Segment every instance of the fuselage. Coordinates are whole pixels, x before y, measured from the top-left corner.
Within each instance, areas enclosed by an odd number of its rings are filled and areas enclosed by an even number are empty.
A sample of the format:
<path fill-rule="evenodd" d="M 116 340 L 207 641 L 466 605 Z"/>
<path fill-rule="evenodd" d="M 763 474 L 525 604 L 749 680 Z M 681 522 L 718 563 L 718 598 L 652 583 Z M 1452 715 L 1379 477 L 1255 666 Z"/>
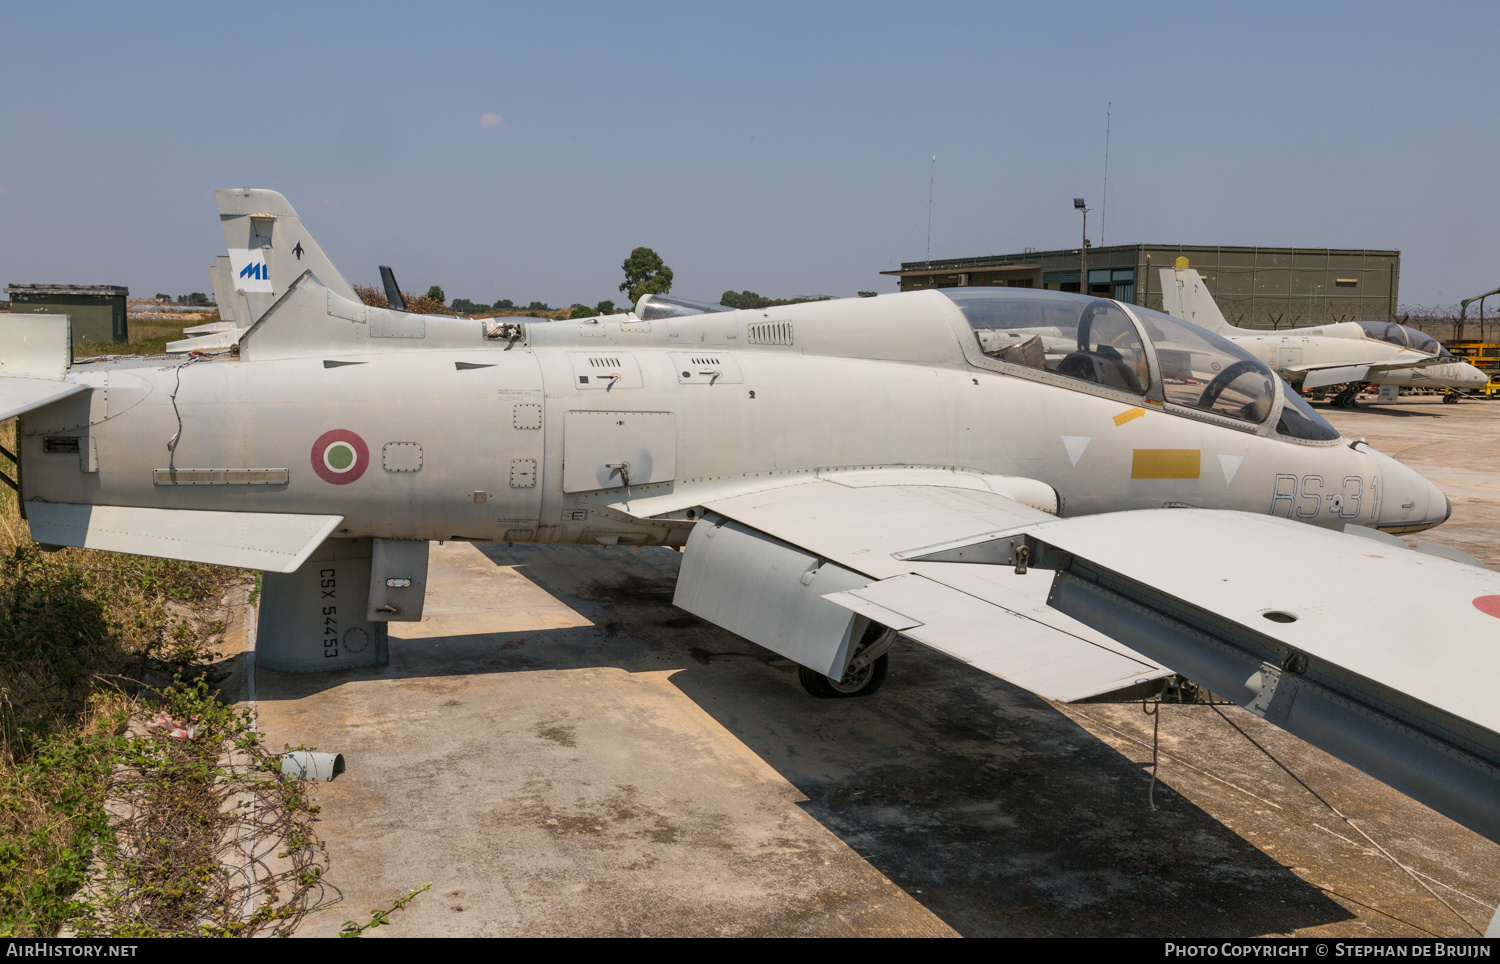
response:
<path fill-rule="evenodd" d="M 1150 392 L 1132 394 L 1007 367 L 984 356 L 953 304 L 935 291 L 641 322 L 630 315 L 574 322 L 526 323 L 497 338 L 494 324 L 443 316 L 410 316 L 351 304 L 313 284 L 293 293 L 241 340 L 241 355 L 167 364 L 78 366 L 70 377 L 94 389 L 23 416 L 20 433 L 22 498 L 70 503 L 343 515 L 337 536 L 559 543 L 681 544 L 699 506 L 717 492 L 746 491 L 840 469 L 920 466 L 1037 479 L 1057 491 L 1064 516 L 1179 505 L 1277 514 L 1336 529 L 1350 523 L 1404 532 L 1438 524 L 1449 514 L 1446 499 L 1420 475 L 1360 443 L 1284 438 L 1275 431 L 1284 399 L 1257 425 L 1183 411 Z"/>
<path fill-rule="evenodd" d="M 1336 334 L 1326 333 L 1325 328 L 1293 330 L 1279 333 L 1230 328 L 1225 335 L 1265 363 L 1292 384 L 1299 386 L 1309 372 L 1309 366 L 1391 364 L 1406 360 L 1425 361 L 1432 355 L 1413 348 L 1368 338 L 1356 322 L 1327 327 L 1344 330 Z M 1484 373 L 1467 362 L 1445 355 L 1443 361 L 1418 367 L 1384 369 L 1370 372 L 1362 381 L 1378 385 L 1392 385 L 1405 388 L 1430 388 L 1465 391 L 1483 387 L 1489 379 Z"/>

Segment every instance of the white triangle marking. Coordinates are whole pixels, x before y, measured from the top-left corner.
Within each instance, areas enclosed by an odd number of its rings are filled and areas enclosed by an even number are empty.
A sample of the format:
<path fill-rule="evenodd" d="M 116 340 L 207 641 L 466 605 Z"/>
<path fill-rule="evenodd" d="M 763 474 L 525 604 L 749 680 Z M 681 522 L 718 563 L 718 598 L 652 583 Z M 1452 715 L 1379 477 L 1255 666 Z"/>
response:
<path fill-rule="evenodd" d="M 1225 478 L 1227 484 L 1231 483 L 1243 461 L 1244 456 L 1230 455 L 1219 455 L 1218 458 L 1220 462 Z"/>
<path fill-rule="evenodd" d="M 1072 466 L 1075 468 L 1090 443 L 1092 437 L 1062 436 L 1062 440 L 1070 459 Z"/>

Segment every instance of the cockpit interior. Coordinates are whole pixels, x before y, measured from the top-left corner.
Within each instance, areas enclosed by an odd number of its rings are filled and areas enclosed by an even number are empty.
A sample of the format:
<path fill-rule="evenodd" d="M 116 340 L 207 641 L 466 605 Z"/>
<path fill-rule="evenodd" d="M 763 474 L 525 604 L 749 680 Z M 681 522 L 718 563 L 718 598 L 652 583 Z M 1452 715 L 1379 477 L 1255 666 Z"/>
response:
<path fill-rule="evenodd" d="M 1156 396 L 1173 405 L 1259 425 L 1272 415 L 1279 391 L 1285 400 L 1275 431 L 1290 438 L 1329 442 L 1340 434 L 1260 361 L 1227 339 L 1187 322 L 1145 308 L 1081 295 L 1024 289 L 953 289 L 940 289 L 960 309 L 974 333 L 982 353 L 996 361 L 1040 370 L 1133 394 Z M 1154 385 L 1147 352 L 1155 357 L 1159 381 Z"/>

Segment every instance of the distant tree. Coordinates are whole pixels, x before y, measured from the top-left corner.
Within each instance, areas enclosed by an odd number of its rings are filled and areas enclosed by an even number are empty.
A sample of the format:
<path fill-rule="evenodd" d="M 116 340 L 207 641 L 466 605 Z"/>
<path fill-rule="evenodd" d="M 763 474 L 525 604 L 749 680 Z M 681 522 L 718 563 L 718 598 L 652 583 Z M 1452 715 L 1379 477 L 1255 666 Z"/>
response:
<path fill-rule="evenodd" d="M 769 300 L 752 291 L 746 290 L 740 293 L 730 290 L 723 293 L 720 304 L 737 309 L 744 309 L 765 307 L 769 305 Z"/>
<path fill-rule="evenodd" d="M 403 292 L 403 298 L 409 312 L 417 314 L 455 314 L 454 310 L 442 303 L 424 294 L 419 296 L 408 292 Z M 388 305 L 383 288 L 378 289 L 373 286 L 357 283 L 352 286 L 356 294 L 364 304 L 385 309 Z"/>
<path fill-rule="evenodd" d="M 172 298 L 170 295 L 158 292 L 154 295 L 154 299 L 161 302 L 171 302 Z"/>
<path fill-rule="evenodd" d="M 211 303 L 205 293 L 201 292 L 192 292 L 187 297 L 187 303 L 194 306 L 205 306 Z"/>
<path fill-rule="evenodd" d="M 737 309 L 756 309 L 817 301 L 830 300 L 829 296 L 823 295 L 798 297 L 789 299 L 774 299 L 763 296 L 748 290 L 739 292 L 729 291 L 724 292 L 720 304 Z"/>
<path fill-rule="evenodd" d="M 601 315 L 609 315 L 616 313 L 616 306 L 614 301 L 610 300 L 601 300 L 595 307 L 595 311 Z"/>
<path fill-rule="evenodd" d="M 187 304 L 187 295 L 180 295 L 175 299 L 178 304 Z"/>
<path fill-rule="evenodd" d="M 600 312 L 581 304 L 574 304 L 568 318 L 572 320 L 599 316 Z"/>
<path fill-rule="evenodd" d="M 869 298 L 876 297 L 878 293 L 874 291 L 858 291 L 858 296 L 862 298 Z"/>
<path fill-rule="evenodd" d="M 446 303 L 446 297 L 442 288 L 436 285 L 431 285 L 426 293 L 426 297 L 435 301 L 439 304 Z"/>
<path fill-rule="evenodd" d="M 551 310 L 546 303 L 538 301 L 533 301 L 527 306 L 527 310 L 532 312 L 539 311 L 547 311 Z"/>
<path fill-rule="evenodd" d="M 665 294 L 670 291 L 674 274 L 654 250 L 644 247 L 635 248 L 621 266 L 626 280 L 620 284 L 619 290 L 627 294 L 632 304 L 645 294 Z"/>
<path fill-rule="evenodd" d="M 492 305 L 493 309 L 498 310 L 514 309 L 516 307 L 511 299 L 499 299 Z"/>
<path fill-rule="evenodd" d="M 476 304 L 468 299 L 460 298 L 456 298 L 452 300 L 451 306 L 454 310 L 467 315 L 471 315 L 486 309 L 488 305 Z"/>

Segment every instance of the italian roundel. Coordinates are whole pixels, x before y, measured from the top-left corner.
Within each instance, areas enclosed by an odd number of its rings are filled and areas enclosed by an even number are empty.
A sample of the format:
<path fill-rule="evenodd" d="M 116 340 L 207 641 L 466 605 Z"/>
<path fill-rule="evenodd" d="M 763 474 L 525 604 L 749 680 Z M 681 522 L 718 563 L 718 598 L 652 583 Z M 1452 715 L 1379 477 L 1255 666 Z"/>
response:
<path fill-rule="evenodd" d="M 337 485 L 347 484 L 355 481 L 363 475 L 369 464 L 369 450 L 363 439 L 351 430 L 335 429 L 322 434 L 313 445 L 311 453 L 312 466 L 317 475 L 326 482 Z"/>

